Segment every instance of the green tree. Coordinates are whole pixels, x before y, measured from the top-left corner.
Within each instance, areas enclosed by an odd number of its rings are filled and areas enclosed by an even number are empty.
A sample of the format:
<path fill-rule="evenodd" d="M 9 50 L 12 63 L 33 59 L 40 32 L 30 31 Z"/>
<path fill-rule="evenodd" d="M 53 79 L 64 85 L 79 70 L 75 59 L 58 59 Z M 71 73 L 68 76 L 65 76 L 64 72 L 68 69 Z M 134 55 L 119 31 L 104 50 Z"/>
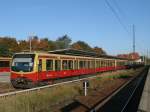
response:
<path fill-rule="evenodd" d="M 0 45 L 5 46 L 7 49 L 8 47 L 8 49 L 10 53 L 14 53 L 20 51 L 17 40 L 15 38 L 7 37 L 3 37 L 1 38 L 0 39 Z"/>
<path fill-rule="evenodd" d="M 70 45 L 71 41 L 72 41 L 70 37 L 66 35 L 63 36 L 58 38 L 55 43 L 56 44 L 56 48 L 59 49 L 65 49 L 70 47 Z"/>
<path fill-rule="evenodd" d="M 8 46 L 6 45 L 1 45 L 0 43 L 0 56 L 3 57 L 7 57 L 12 55 L 12 54 L 9 50 Z"/>
<path fill-rule="evenodd" d="M 25 40 L 20 40 L 18 41 L 19 45 L 20 51 L 29 51 L 29 42 Z"/>
<path fill-rule="evenodd" d="M 56 44 L 56 42 L 51 40 L 49 40 L 48 43 L 48 47 L 49 51 L 54 50 L 56 50 L 57 49 Z"/>
<path fill-rule="evenodd" d="M 95 46 L 92 50 L 98 55 L 106 55 L 106 53 L 103 49 L 96 46 L 96 48 Z"/>
<path fill-rule="evenodd" d="M 89 46 L 86 42 L 82 41 L 78 41 L 74 43 L 71 45 L 71 48 L 81 50 L 92 51 L 92 47 L 91 49 L 90 44 Z"/>
<path fill-rule="evenodd" d="M 44 39 L 40 39 L 38 46 L 38 50 L 43 51 L 48 51 L 49 49 L 49 43 L 48 38 L 42 38 Z"/>
<path fill-rule="evenodd" d="M 34 38 L 33 36 L 31 42 L 32 46 L 30 47 L 32 47 L 32 51 L 37 51 L 39 47 L 39 43 L 40 41 L 38 36 L 34 36 Z M 30 41 L 31 40 L 27 41 L 30 42 Z"/>

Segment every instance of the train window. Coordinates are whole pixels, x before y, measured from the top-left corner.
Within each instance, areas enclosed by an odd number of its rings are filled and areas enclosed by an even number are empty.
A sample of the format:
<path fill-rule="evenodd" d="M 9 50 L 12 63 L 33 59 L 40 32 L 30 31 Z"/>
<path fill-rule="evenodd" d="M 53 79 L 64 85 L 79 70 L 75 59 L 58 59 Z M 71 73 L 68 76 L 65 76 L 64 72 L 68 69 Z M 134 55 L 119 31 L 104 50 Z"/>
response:
<path fill-rule="evenodd" d="M 112 64 L 113 68 L 115 65 L 115 61 L 113 59 Z"/>
<path fill-rule="evenodd" d="M 85 64 L 85 68 L 88 69 L 88 61 L 86 59 Z"/>
<path fill-rule="evenodd" d="M 46 60 L 46 70 L 53 70 L 53 60 Z"/>
<path fill-rule="evenodd" d="M 61 65 L 60 60 L 55 60 L 55 70 L 57 71 L 61 70 Z"/>
<path fill-rule="evenodd" d="M 80 61 L 79 64 L 79 68 L 85 68 L 85 61 Z"/>
<path fill-rule="evenodd" d="M 83 68 L 86 68 L 86 61 L 83 61 Z"/>
<path fill-rule="evenodd" d="M 9 67 L 10 66 L 10 62 L 8 61 L 0 61 L 0 67 Z"/>
<path fill-rule="evenodd" d="M 103 67 L 107 66 L 105 64 L 105 59 L 103 62 Z"/>
<path fill-rule="evenodd" d="M 97 68 L 101 67 L 99 65 L 99 61 L 96 61 L 96 68 Z"/>
<path fill-rule="evenodd" d="M 83 68 L 83 61 L 79 61 L 79 68 Z"/>
<path fill-rule="evenodd" d="M 108 65 L 108 63 L 106 59 L 105 61 L 105 67 L 109 66 Z"/>
<path fill-rule="evenodd" d="M 103 61 L 101 59 L 101 67 L 103 67 Z"/>
<path fill-rule="evenodd" d="M 95 68 L 95 61 L 93 59 L 91 66 L 92 64 L 92 68 Z"/>
<path fill-rule="evenodd" d="M 74 63 L 74 69 L 78 69 L 78 60 L 75 60 Z"/>
<path fill-rule="evenodd" d="M 112 61 L 108 60 L 108 66 L 111 66 L 111 62 Z"/>
<path fill-rule="evenodd" d="M 88 68 L 90 68 L 90 61 L 88 61 Z"/>
<path fill-rule="evenodd" d="M 101 67 L 101 60 L 99 60 L 99 67 Z"/>
<path fill-rule="evenodd" d="M 113 63 L 114 62 L 110 61 L 110 65 L 112 68 Z"/>
<path fill-rule="evenodd" d="M 110 61 L 110 65 L 112 68 L 112 61 Z"/>
<path fill-rule="evenodd" d="M 104 61 L 102 59 L 101 64 L 101 66 L 104 67 L 105 65 Z"/>
<path fill-rule="evenodd" d="M 73 68 L 73 62 L 74 61 L 70 60 L 68 62 L 68 68 L 72 70 Z"/>
<path fill-rule="evenodd" d="M 109 60 L 107 60 L 106 63 L 106 67 L 110 66 Z"/>
<path fill-rule="evenodd" d="M 67 60 L 63 60 L 62 63 L 62 70 L 67 70 L 68 68 L 68 64 Z"/>

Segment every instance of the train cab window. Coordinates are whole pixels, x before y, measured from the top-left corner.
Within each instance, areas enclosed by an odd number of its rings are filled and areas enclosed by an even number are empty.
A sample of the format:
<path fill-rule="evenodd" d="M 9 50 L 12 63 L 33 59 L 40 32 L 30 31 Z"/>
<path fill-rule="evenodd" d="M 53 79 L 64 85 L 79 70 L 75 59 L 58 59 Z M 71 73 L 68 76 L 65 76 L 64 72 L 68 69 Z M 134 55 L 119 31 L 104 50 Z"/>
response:
<path fill-rule="evenodd" d="M 59 60 L 55 60 L 55 70 L 57 71 L 61 70 L 61 61 Z"/>
<path fill-rule="evenodd" d="M 67 60 L 63 60 L 62 63 L 62 70 L 67 70 L 68 68 L 68 64 Z"/>
<path fill-rule="evenodd" d="M 52 70 L 53 70 L 53 60 L 46 60 L 46 69 L 47 71 Z"/>

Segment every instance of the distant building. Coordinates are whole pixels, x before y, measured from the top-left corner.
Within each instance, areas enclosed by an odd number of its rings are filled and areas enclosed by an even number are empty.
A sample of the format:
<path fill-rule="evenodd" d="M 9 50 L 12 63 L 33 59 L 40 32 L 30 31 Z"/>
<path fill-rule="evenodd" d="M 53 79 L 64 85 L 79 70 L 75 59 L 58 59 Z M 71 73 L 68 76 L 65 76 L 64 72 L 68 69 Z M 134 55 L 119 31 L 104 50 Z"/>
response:
<path fill-rule="evenodd" d="M 142 62 L 142 60 L 139 54 L 140 53 L 134 52 L 136 53 L 123 54 L 116 55 L 118 56 L 116 57 L 123 58 L 131 59 L 137 62 Z"/>

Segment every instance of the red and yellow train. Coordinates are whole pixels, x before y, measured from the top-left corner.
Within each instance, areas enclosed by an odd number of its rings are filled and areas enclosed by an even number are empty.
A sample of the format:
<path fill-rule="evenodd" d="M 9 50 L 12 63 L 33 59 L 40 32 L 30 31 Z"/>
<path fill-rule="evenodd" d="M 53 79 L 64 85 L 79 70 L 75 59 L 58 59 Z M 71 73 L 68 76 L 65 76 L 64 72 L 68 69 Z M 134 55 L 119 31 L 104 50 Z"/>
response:
<path fill-rule="evenodd" d="M 0 72 L 10 72 L 11 58 L 7 57 L 0 57 Z"/>
<path fill-rule="evenodd" d="M 11 81 L 12 85 L 16 88 L 30 88 L 38 85 L 39 84 L 43 83 L 57 79 L 71 77 L 79 76 L 89 74 L 94 74 L 99 72 L 110 71 L 114 70 L 125 69 L 125 64 L 129 61 L 125 59 L 102 57 L 97 57 L 90 55 L 75 55 L 71 54 L 71 55 L 58 54 L 48 53 L 28 52 L 24 52 L 22 53 L 17 53 L 13 56 L 11 70 Z"/>

